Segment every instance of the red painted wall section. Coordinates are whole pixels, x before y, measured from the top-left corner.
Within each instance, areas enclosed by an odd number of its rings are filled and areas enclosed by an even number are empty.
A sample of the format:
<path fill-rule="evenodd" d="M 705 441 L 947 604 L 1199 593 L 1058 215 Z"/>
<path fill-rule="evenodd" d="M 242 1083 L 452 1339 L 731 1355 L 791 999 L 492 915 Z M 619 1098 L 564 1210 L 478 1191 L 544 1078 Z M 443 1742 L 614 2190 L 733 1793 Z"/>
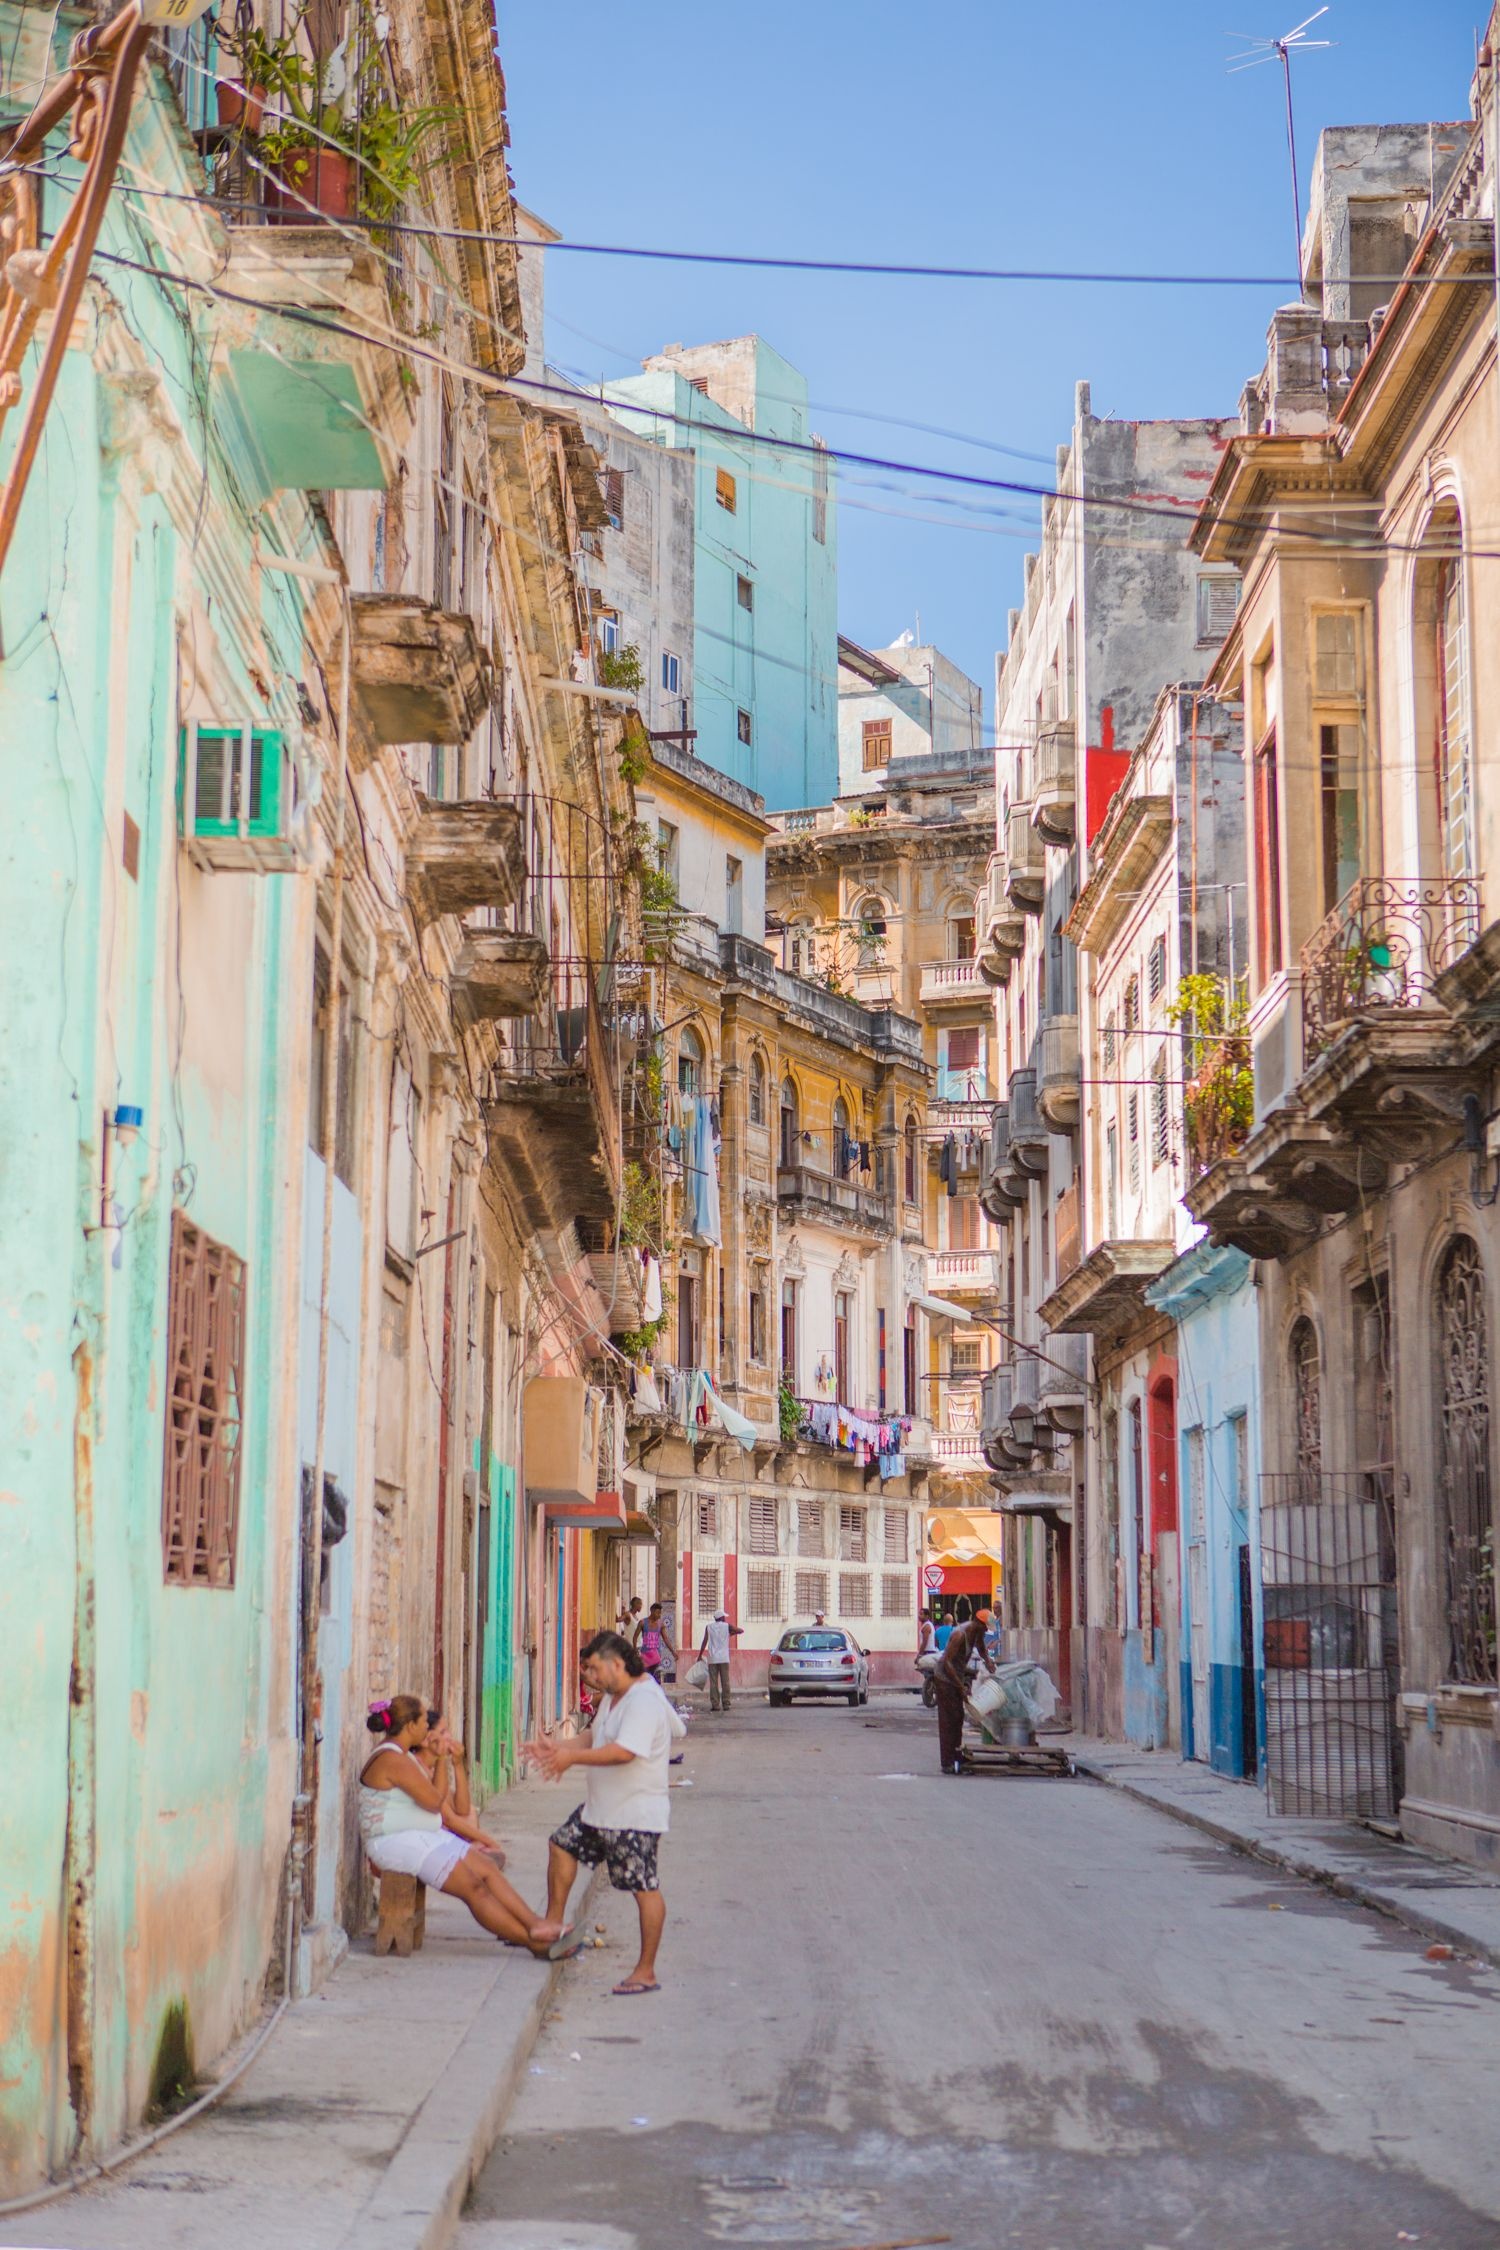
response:
<path fill-rule="evenodd" d="M 1150 1501 L 1150 1537 L 1153 1554 L 1162 1533 L 1176 1533 L 1179 1521 L 1176 1423 L 1177 1367 L 1176 1359 L 1163 1354 L 1154 1362 L 1148 1380 L 1148 1465 Z"/>
<path fill-rule="evenodd" d="M 1124 780 L 1130 761 L 1129 752 L 1115 749 L 1112 705 L 1104 704 L 1100 710 L 1100 743 L 1084 745 L 1085 843 L 1091 844 L 1103 821 L 1114 794 Z"/>
<path fill-rule="evenodd" d="M 685 1552 L 681 1558 L 681 1574 L 682 1586 L 677 1623 L 676 1644 L 680 1652 L 693 1646 L 693 1591 L 691 1574 L 692 1566 L 691 1556 Z"/>
<path fill-rule="evenodd" d="M 738 1608 L 738 1555 L 732 1554 L 725 1556 L 722 1600 L 726 1616 L 732 1625 L 740 1622 Z"/>

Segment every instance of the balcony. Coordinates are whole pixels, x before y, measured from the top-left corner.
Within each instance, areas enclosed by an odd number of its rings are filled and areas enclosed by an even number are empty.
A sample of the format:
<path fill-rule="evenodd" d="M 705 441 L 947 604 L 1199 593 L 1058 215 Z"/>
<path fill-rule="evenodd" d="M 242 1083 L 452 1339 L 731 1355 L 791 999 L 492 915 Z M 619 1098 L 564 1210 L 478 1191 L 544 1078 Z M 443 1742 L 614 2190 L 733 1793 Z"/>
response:
<path fill-rule="evenodd" d="M 644 1318 L 644 1270 L 639 1252 L 626 1249 L 615 1252 L 594 1252 L 588 1260 L 594 1286 L 604 1306 L 610 1332 L 614 1334 L 628 1333 L 642 1325 Z"/>
<path fill-rule="evenodd" d="M 1042 1347 L 1048 1357 L 1039 1363 L 1037 1408 L 1038 1418 L 1060 1434 L 1075 1436 L 1083 1433 L 1089 1392 L 1088 1361 L 1089 1349 L 1086 1334 L 1048 1333 Z"/>
<path fill-rule="evenodd" d="M 1029 1198 L 1030 1176 L 1022 1172 L 1011 1155 L 1008 1103 L 996 1104 L 993 1114 L 988 1149 L 981 1166 L 979 1197 L 981 1207 L 996 1224 L 1008 1223 L 1018 1207 Z"/>
<path fill-rule="evenodd" d="M 1053 1130 L 1070 1133 L 1079 1123 L 1081 1100 L 1079 1029 L 1077 1014 L 1049 1015 L 1042 1023 L 1037 1049 L 1037 1105 L 1042 1117 Z"/>
<path fill-rule="evenodd" d="M 1440 1030 L 1449 1017 L 1433 996 L 1434 983 L 1478 940 L 1480 924 L 1480 884 L 1476 878 L 1427 878 L 1361 877 L 1301 950 L 1304 1069 L 1355 1025 L 1400 1021 L 1404 1014 L 1423 1015 Z"/>
<path fill-rule="evenodd" d="M 1033 1068 L 1012 1072 L 1009 1083 L 1008 1102 L 1009 1158 L 1025 1173 L 1035 1176 L 1045 1175 L 1049 1161 L 1049 1128 L 1041 1113 L 1037 1099 L 1037 1074 Z"/>
<path fill-rule="evenodd" d="M 588 962 L 569 958 L 551 962 L 545 1004 L 505 1035 L 499 1058 L 490 1070 L 484 1107 L 491 1161 L 507 1168 L 528 1223 L 539 1232 L 558 1236 L 577 1217 L 614 1223 L 617 1216 L 622 1163 L 618 1044 L 612 1020 L 599 996 L 600 973 Z"/>
<path fill-rule="evenodd" d="M 1045 722 L 1039 730 L 1035 759 L 1035 777 L 1031 806 L 1031 822 L 1045 843 L 1065 848 L 1073 843 L 1076 831 L 1076 722 L 1070 718 Z"/>
<path fill-rule="evenodd" d="M 933 1432 L 929 1457 L 933 1466 L 940 1475 L 955 1476 L 987 1476 L 989 1465 L 982 1443 L 981 1433 L 978 1429 L 967 1432 Z"/>
<path fill-rule="evenodd" d="M 507 908 L 517 901 L 524 879 L 524 836 L 520 807 L 513 801 L 478 799 L 450 802 L 424 800 L 405 852 L 405 889 L 419 926 L 446 914 L 461 916 L 478 907 Z"/>
<path fill-rule="evenodd" d="M 1154 1238 L 1128 1238 L 1106 1241 L 1085 1257 L 1036 1309 L 1053 1334 L 1111 1334 L 1129 1327 L 1143 1312 L 1146 1288 L 1176 1257 L 1172 1241 Z"/>
<path fill-rule="evenodd" d="M 930 1156 L 937 1156 L 946 1137 L 952 1133 L 964 1147 L 973 1135 L 987 1139 L 991 1129 L 994 1107 L 990 1099 L 937 1099 L 929 1103 L 926 1119 Z"/>
<path fill-rule="evenodd" d="M 1029 806 L 1022 804 L 1011 807 L 1007 821 L 1005 890 L 1011 908 L 1022 914 L 1040 914 L 1043 905 L 1045 888 L 1045 853 L 1041 839 L 1031 824 Z"/>
<path fill-rule="evenodd" d="M 867 1237 L 889 1235 L 895 1222 L 891 1197 L 871 1191 L 810 1166 L 800 1164 L 777 1171 L 777 1195 L 780 1212 L 791 1223 L 805 1221 L 834 1226 Z"/>
<path fill-rule="evenodd" d="M 365 722 L 379 745 L 466 743 L 490 704 L 493 669 L 471 618 L 405 595 L 365 594 L 352 597 L 353 684 Z"/>
<path fill-rule="evenodd" d="M 927 1291 L 938 1298 L 962 1300 L 969 1299 L 991 1304 L 998 1303 L 1001 1286 L 999 1254 L 995 1250 L 965 1249 L 930 1252 L 927 1267 Z"/>
<path fill-rule="evenodd" d="M 531 934 L 492 930 L 467 930 L 455 958 L 449 981 L 455 1019 L 468 1029 L 479 1023 L 533 1017 L 543 1004 L 548 988 L 550 967 L 545 940 Z"/>
<path fill-rule="evenodd" d="M 978 960 L 971 957 L 928 963 L 921 968 L 920 997 L 923 1006 L 938 1007 L 959 1003 L 971 1006 L 978 1005 L 988 1010 L 990 1002 L 990 985 L 982 974 Z"/>

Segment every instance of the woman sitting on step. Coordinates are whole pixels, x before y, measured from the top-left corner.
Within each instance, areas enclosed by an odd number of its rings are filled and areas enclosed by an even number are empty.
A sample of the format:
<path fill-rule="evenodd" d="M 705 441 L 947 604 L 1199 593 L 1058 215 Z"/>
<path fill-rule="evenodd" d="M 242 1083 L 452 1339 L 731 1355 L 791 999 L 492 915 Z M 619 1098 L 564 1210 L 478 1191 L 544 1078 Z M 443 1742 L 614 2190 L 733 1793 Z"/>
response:
<path fill-rule="evenodd" d="M 412 1875 L 428 1886 L 461 1898 L 480 1925 L 503 1942 L 523 1947 L 538 1957 L 562 1960 L 577 1952 L 582 1944 L 557 1920 L 550 1921 L 530 1909 L 501 1874 L 492 1857 L 447 1826 L 454 1795 L 451 1761 L 440 1755 L 437 1776 L 430 1777 L 417 1752 L 429 1732 L 426 1707 L 416 1696 L 398 1695 L 370 1705 L 367 1728 L 383 1740 L 360 1773 L 360 1825 L 366 1853 L 378 1871 Z"/>

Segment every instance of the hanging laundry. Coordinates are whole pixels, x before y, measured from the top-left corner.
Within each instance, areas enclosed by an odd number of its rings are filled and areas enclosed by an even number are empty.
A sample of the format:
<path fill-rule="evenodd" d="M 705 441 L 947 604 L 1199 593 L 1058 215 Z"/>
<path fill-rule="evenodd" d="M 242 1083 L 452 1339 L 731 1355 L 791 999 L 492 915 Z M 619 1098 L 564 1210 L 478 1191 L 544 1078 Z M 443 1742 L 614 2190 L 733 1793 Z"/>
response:
<path fill-rule="evenodd" d="M 880 1453 L 878 1462 L 880 1478 L 884 1483 L 904 1476 L 906 1472 L 906 1462 L 904 1454 L 899 1452 Z"/>
<path fill-rule="evenodd" d="M 711 1378 L 706 1373 L 703 1378 L 708 1399 L 716 1410 L 721 1423 L 728 1433 L 736 1439 L 745 1451 L 753 1451 L 757 1438 L 755 1426 L 749 1419 L 727 1404 L 714 1386 Z"/>
<path fill-rule="evenodd" d="M 649 1253 L 642 1252 L 642 1325 L 648 1325 L 660 1318 L 663 1308 L 663 1299 L 659 1259 Z"/>
<path fill-rule="evenodd" d="M 657 1383 L 655 1370 L 648 1364 L 634 1367 L 631 1380 L 631 1394 L 635 1405 L 641 1413 L 659 1413 L 663 1411 L 663 1402 Z"/>
<path fill-rule="evenodd" d="M 712 1120 L 711 1097 L 699 1095 L 685 1105 L 685 1232 L 690 1240 L 716 1247 L 721 1242 L 718 1151 Z"/>
<path fill-rule="evenodd" d="M 945 1136 L 940 1157 L 939 1175 L 949 1197 L 956 1197 L 958 1190 L 958 1168 L 956 1138 L 951 1132 Z"/>

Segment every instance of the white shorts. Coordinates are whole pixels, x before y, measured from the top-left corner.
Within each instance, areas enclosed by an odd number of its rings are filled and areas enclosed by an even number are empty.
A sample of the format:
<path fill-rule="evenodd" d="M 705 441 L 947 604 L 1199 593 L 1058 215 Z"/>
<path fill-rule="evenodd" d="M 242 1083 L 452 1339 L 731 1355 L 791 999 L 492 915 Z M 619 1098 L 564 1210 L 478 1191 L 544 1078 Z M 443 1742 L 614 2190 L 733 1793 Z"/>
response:
<path fill-rule="evenodd" d="M 467 1840 L 450 1832 L 413 1829 L 374 1839 L 366 1845 L 367 1855 L 378 1870 L 412 1875 L 431 1888 L 441 1889 L 456 1867 L 472 1847 Z"/>

